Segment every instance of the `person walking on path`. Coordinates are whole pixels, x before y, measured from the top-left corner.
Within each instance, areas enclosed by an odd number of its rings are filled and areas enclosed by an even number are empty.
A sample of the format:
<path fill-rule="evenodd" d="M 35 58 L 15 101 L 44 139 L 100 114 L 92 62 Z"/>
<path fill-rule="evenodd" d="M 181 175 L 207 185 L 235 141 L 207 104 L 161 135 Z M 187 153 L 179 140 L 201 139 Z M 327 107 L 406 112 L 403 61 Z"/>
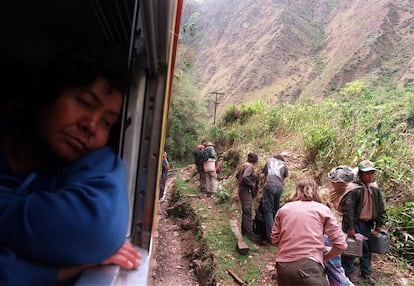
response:
<path fill-rule="evenodd" d="M 197 150 L 194 151 L 194 162 L 196 166 L 196 169 L 199 175 L 200 186 L 199 189 L 200 193 L 205 192 L 206 192 L 206 177 L 205 175 L 203 163 L 204 163 L 203 156 L 204 155 L 202 155 L 205 148 L 205 146 L 201 144 L 200 143 L 197 147 Z"/>
<path fill-rule="evenodd" d="M 322 198 L 319 191 L 319 187 L 313 179 L 306 178 L 300 181 L 297 186 L 296 191 L 290 198 L 289 202 L 279 209 L 276 215 L 272 231 L 272 244 L 278 248 L 276 259 L 277 278 L 279 286 L 303 285 L 324 286 L 328 286 L 329 284 L 324 267 L 324 261 L 327 261 L 339 255 L 345 251 L 347 247 L 345 236 L 340 227 L 336 219 L 335 215 L 327 206 L 322 203 Z M 332 247 L 325 253 L 324 233 L 326 234 L 332 243 Z"/>
<path fill-rule="evenodd" d="M 162 163 L 162 167 L 160 179 L 160 183 L 159 200 L 162 200 L 164 196 L 166 183 L 167 181 L 168 176 L 168 172 L 171 168 L 168 161 L 166 152 L 164 152 L 163 155 Z"/>
<path fill-rule="evenodd" d="M 264 192 L 263 207 L 267 240 L 270 242 L 271 240 L 271 233 L 274 221 L 274 218 L 279 208 L 280 204 L 280 199 L 283 192 L 284 188 L 285 181 L 288 176 L 288 167 L 286 166 L 285 159 L 281 154 L 275 154 L 272 158 L 268 159 L 263 169 L 263 172 L 265 176 L 264 183 Z"/>
<path fill-rule="evenodd" d="M 206 189 L 207 195 L 211 196 L 215 194 L 217 192 L 218 184 L 218 180 L 217 176 L 216 167 L 217 154 L 212 143 L 208 142 L 206 145 L 205 149 L 208 155 L 208 159 L 204 161 L 203 166 L 205 175 L 206 185 Z"/>
<path fill-rule="evenodd" d="M 258 237 L 253 233 L 252 226 L 252 205 L 253 195 L 256 191 L 258 186 L 258 178 L 256 173 L 254 167 L 258 160 L 258 155 L 254 153 L 249 153 L 248 155 L 247 162 L 244 162 L 239 168 L 239 170 L 236 176 L 238 183 L 239 190 L 238 190 L 241 203 L 242 207 L 242 220 L 241 227 L 243 235 L 247 235 L 249 239 L 253 242 L 258 243 L 259 241 Z"/>
<path fill-rule="evenodd" d="M 360 187 L 353 190 L 345 195 L 342 201 L 342 209 L 343 215 L 342 226 L 343 230 L 347 235 L 352 237 L 359 233 L 367 237 L 370 235 L 375 235 L 382 230 L 386 217 L 386 213 L 385 206 L 381 192 L 374 181 L 376 168 L 372 162 L 368 160 L 364 160 L 358 166 L 358 179 L 357 183 Z M 371 285 L 376 285 L 376 280 L 372 277 L 371 253 L 368 246 L 368 241 L 364 239 L 363 246 L 363 255 L 359 258 L 360 276 Z M 342 255 L 342 263 L 346 274 L 353 283 L 357 282 L 358 278 L 354 270 L 354 257 Z"/>

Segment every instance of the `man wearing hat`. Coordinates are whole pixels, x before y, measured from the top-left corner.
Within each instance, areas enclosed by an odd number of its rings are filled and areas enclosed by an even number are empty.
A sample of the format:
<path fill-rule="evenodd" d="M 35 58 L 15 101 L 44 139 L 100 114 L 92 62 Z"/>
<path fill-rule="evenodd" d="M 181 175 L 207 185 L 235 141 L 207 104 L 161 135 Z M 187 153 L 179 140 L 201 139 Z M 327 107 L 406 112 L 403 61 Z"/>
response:
<path fill-rule="evenodd" d="M 361 187 L 355 189 L 344 196 L 342 203 L 343 218 L 342 225 L 343 230 L 351 237 L 355 236 L 355 233 L 359 233 L 367 237 L 371 234 L 374 235 L 380 232 L 385 220 L 386 216 L 385 206 L 382 195 L 377 185 L 374 181 L 376 168 L 370 160 L 365 160 L 358 164 L 358 179 L 357 183 Z M 376 282 L 372 275 L 371 254 L 368 245 L 368 240 L 363 241 L 363 255 L 359 258 L 360 272 L 360 276 L 371 285 L 375 285 Z M 342 265 L 348 278 L 353 282 L 357 282 L 358 277 L 354 269 L 354 261 L 355 257 L 342 255 Z"/>

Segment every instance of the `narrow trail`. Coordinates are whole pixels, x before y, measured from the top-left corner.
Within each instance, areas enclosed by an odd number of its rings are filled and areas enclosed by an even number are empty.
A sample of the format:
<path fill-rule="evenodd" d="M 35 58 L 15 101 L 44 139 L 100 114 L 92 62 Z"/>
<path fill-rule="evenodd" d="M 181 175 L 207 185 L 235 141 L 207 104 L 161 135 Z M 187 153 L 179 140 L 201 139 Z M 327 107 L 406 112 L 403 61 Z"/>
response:
<path fill-rule="evenodd" d="M 191 231 L 183 231 L 175 218 L 168 216 L 167 212 L 169 200 L 175 180 L 174 172 L 170 172 L 168 178 L 164 197 L 161 201 L 157 213 L 157 227 L 156 229 L 153 248 L 155 252 L 154 266 L 152 273 L 152 283 L 149 285 L 158 286 L 198 286 L 199 284 L 190 267 L 190 262 L 188 258 L 188 244 L 189 239 L 193 239 Z"/>

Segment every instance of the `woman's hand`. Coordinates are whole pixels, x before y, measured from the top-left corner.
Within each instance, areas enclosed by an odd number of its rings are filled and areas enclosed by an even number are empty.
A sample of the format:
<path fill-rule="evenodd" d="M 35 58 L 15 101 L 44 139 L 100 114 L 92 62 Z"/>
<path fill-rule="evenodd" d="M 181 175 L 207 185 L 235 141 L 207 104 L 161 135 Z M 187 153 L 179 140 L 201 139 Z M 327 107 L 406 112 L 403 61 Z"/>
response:
<path fill-rule="evenodd" d="M 141 256 L 139 253 L 132 245 L 129 241 L 126 241 L 122 247 L 117 250 L 114 254 L 101 263 L 101 265 L 107 265 L 112 264 L 117 265 L 123 268 L 128 270 L 136 268 L 140 265 L 140 260 Z"/>
<path fill-rule="evenodd" d="M 336 257 L 336 256 L 340 255 L 345 251 L 342 249 L 338 248 L 334 246 L 329 250 L 330 251 L 324 253 L 323 256 L 323 260 L 326 261 L 331 260 L 331 259 Z"/>
<path fill-rule="evenodd" d="M 136 268 L 140 265 L 140 260 L 141 256 L 139 253 L 132 245 L 129 241 L 126 241 L 122 247 L 117 250 L 117 251 L 99 265 L 108 265 L 112 264 L 117 265 L 124 269 L 128 270 Z M 97 265 L 89 264 L 89 265 L 85 265 L 69 267 L 64 267 L 59 269 L 58 274 L 58 284 L 69 280 L 79 275 L 83 270 Z"/>

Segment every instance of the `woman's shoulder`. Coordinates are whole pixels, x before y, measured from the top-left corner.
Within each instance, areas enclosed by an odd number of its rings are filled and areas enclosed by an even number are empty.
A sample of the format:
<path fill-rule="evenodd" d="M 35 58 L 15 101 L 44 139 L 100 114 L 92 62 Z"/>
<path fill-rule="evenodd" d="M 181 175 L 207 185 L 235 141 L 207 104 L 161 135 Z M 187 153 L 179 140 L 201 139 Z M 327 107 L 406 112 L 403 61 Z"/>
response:
<path fill-rule="evenodd" d="M 102 148 L 95 150 L 76 160 L 69 163 L 68 170 L 85 173 L 104 173 L 111 172 L 118 169 L 122 169 L 123 167 L 121 159 L 118 154 L 115 153 L 111 147 L 106 146 Z"/>
<path fill-rule="evenodd" d="M 111 147 L 107 146 L 104 147 L 93 151 L 83 156 L 74 162 L 79 161 L 86 161 L 88 162 L 93 161 L 91 162 L 99 161 L 114 160 L 115 158 L 119 158 L 119 157 L 114 151 Z"/>
<path fill-rule="evenodd" d="M 304 201 L 298 200 L 300 201 L 292 202 L 297 204 L 292 204 L 292 207 L 297 208 L 303 210 L 307 209 L 312 210 L 314 210 L 318 212 L 324 212 L 324 213 L 328 212 L 328 213 L 332 212 L 330 208 L 326 205 L 322 203 L 315 201 Z"/>

